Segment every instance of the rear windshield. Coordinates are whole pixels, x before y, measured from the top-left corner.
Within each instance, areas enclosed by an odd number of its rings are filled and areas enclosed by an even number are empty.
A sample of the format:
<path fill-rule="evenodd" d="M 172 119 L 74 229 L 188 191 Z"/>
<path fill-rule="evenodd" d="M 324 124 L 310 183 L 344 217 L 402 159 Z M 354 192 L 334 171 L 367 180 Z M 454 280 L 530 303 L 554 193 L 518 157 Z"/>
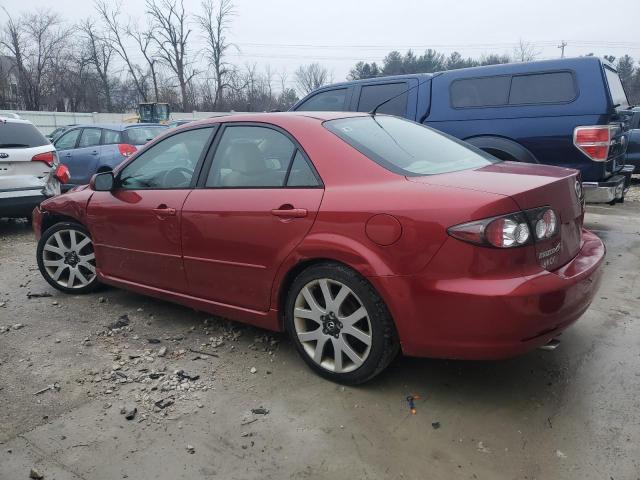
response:
<path fill-rule="evenodd" d="M 47 145 L 51 143 L 38 131 L 36 127 L 29 123 L 25 123 L 7 122 L 0 120 L 0 148 L 29 148 Z"/>
<path fill-rule="evenodd" d="M 386 116 L 364 116 L 327 121 L 324 126 L 347 143 L 377 163 L 391 171 L 408 176 L 432 175 L 482 167 L 500 161 L 478 149 L 450 136 L 425 126 L 396 117 Z"/>
<path fill-rule="evenodd" d="M 617 73 L 609 68 L 605 67 L 606 76 L 613 103 L 615 105 L 625 108 L 629 106 L 628 100 L 622 84 L 620 79 Z"/>
<path fill-rule="evenodd" d="M 128 144 L 139 145 L 143 145 L 165 131 L 169 127 L 163 126 L 148 126 L 146 127 L 136 127 L 127 129 L 126 132 L 128 139 Z"/>

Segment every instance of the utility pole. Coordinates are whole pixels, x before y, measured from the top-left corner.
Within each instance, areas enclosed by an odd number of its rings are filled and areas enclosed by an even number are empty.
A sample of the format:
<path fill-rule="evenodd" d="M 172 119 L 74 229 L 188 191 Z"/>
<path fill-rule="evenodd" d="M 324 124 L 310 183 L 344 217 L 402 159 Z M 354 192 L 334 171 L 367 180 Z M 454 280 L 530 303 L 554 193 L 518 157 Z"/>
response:
<path fill-rule="evenodd" d="M 561 49 L 561 58 L 564 58 L 565 47 L 567 46 L 567 42 L 566 42 L 563 40 L 562 39 L 561 43 L 557 48 Z"/>

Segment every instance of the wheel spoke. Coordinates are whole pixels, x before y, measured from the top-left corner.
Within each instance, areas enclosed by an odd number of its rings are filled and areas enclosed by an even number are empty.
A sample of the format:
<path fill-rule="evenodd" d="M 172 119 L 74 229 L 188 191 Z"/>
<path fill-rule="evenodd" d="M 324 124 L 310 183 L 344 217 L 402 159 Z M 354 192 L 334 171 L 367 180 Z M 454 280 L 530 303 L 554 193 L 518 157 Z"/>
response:
<path fill-rule="evenodd" d="M 321 312 L 323 313 L 324 311 L 318 304 L 308 286 L 303 288 L 302 293 L 308 305 L 311 309 L 312 311 Z"/>
<path fill-rule="evenodd" d="M 323 279 L 319 281 L 319 283 L 323 296 L 325 302 L 326 310 L 329 311 L 333 305 L 333 301 L 328 283 L 327 279 Z"/>
<path fill-rule="evenodd" d="M 77 244 L 76 231 L 74 230 L 69 230 L 70 244 L 70 249 L 75 251 L 77 248 Z"/>
<path fill-rule="evenodd" d="M 75 281 L 76 277 L 76 269 L 72 268 L 69 268 L 69 277 L 67 283 L 67 287 L 69 288 L 73 288 L 74 286 Z"/>
<path fill-rule="evenodd" d="M 367 313 L 365 308 L 361 306 L 361 307 L 351 314 L 345 317 L 339 317 L 339 318 L 345 326 L 351 326 L 360 320 L 366 317 Z"/>
<path fill-rule="evenodd" d="M 336 313 L 340 311 L 340 308 L 342 304 L 349 294 L 351 290 L 347 287 L 343 285 L 333 301 L 334 309 Z"/>
<path fill-rule="evenodd" d="M 56 260 L 44 260 L 43 262 L 45 267 L 57 267 L 64 266 L 65 264 L 63 259 L 60 259 Z"/>
<path fill-rule="evenodd" d="M 313 356 L 313 360 L 318 364 L 320 364 L 321 363 L 325 345 L 328 337 L 324 336 L 319 336 L 318 339 Z"/>
<path fill-rule="evenodd" d="M 88 244 L 91 242 L 90 238 L 89 238 L 85 236 L 76 246 L 76 251 L 79 252 Z"/>
<path fill-rule="evenodd" d="M 52 275 L 53 279 L 56 281 L 58 281 L 62 273 L 67 267 L 68 269 L 68 265 L 62 264 L 64 265 L 59 266 L 56 270 Z"/>
<path fill-rule="evenodd" d="M 317 323 L 321 323 L 320 318 L 320 312 L 316 311 L 303 309 L 298 307 L 294 311 L 294 316 L 300 318 L 308 319 L 313 321 Z"/>
<path fill-rule="evenodd" d="M 48 243 L 44 246 L 44 250 L 54 253 L 60 256 L 63 256 L 65 252 L 63 248 L 57 247 L 49 243 Z"/>
<path fill-rule="evenodd" d="M 342 330 L 342 335 L 349 335 L 355 338 L 365 344 L 369 346 L 371 345 L 371 336 L 367 333 L 352 325 L 349 325 Z"/>
<path fill-rule="evenodd" d="M 95 255 L 94 253 L 90 253 L 90 254 L 83 255 L 79 255 L 78 258 L 79 258 L 81 262 L 88 262 L 95 259 Z"/>
<path fill-rule="evenodd" d="M 348 343 L 343 340 L 345 339 L 338 339 L 341 346 L 342 351 L 347 355 L 354 364 L 354 365 L 359 366 L 363 363 L 363 359 L 356 353 Z"/>
<path fill-rule="evenodd" d="M 317 329 L 312 331 L 302 332 L 298 333 L 298 338 L 299 338 L 301 342 L 315 341 L 319 341 L 322 336 L 323 336 L 322 332 L 320 328 Z"/>
<path fill-rule="evenodd" d="M 82 286 L 83 286 L 90 282 L 89 281 L 80 270 L 79 268 L 74 268 L 76 276 L 80 281 Z"/>
<path fill-rule="evenodd" d="M 61 237 L 60 232 L 56 232 L 53 236 L 54 240 L 56 241 L 56 245 L 60 248 L 64 250 L 66 250 L 67 249 Z"/>
<path fill-rule="evenodd" d="M 339 339 L 332 338 L 332 341 L 334 353 L 334 371 L 340 373 L 338 372 L 342 372 L 343 368 L 342 341 Z"/>
<path fill-rule="evenodd" d="M 95 274 L 95 266 L 87 262 L 82 262 L 77 265 L 82 266 L 88 270 L 93 274 Z"/>

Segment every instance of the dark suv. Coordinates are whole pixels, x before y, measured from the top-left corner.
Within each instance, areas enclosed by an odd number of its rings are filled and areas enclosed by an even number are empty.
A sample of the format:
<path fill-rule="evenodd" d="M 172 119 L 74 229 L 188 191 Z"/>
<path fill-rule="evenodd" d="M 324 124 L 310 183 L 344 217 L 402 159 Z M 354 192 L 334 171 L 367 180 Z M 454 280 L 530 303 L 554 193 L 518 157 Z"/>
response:
<path fill-rule="evenodd" d="M 393 98 L 379 108 L 377 112 L 401 116 L 427 125 L 464 140 L 502 159 L 523 162 L 540 163 L 580 169 L 587 202 L 622 202 L 633 166 L 624 166 L 631 113 L 626 95 L 614 66 L 596 56 L 476 67 L 436 73 L 374 78 L 331 85 L 320 88 L 298 102 L 292 109 L 299 111 L 353 111 L 368 112 L 384 101 Z"/>

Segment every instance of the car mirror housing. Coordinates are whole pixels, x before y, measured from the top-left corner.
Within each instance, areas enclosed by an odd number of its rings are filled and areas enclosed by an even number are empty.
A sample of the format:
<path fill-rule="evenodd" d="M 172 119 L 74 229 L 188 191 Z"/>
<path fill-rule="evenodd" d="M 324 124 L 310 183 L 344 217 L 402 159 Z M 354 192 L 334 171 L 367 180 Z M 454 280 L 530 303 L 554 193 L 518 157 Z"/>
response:
<path fill-rule="evenodd" d="M 92 190 L 97 191 L 111 191 L 114 186 L 114 177 L 113 172 L 109 171 L 95 174 L 91 179 L 89 185 Z"/>

